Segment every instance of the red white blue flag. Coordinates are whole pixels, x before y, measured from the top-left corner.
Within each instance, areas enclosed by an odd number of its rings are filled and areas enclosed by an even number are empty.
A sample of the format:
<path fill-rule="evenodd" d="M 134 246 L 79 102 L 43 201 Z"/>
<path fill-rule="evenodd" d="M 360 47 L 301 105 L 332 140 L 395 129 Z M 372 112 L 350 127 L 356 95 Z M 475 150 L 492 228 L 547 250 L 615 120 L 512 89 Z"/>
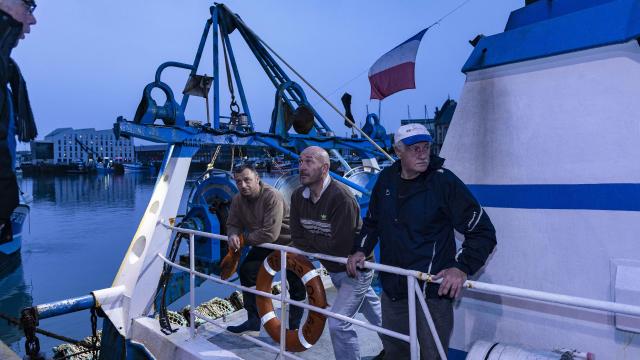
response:
<path fill-rule="evenodd" d="M 415 88 L 415 62 L 418 49 L 423 36 L 429 28 L 423 30 L 385 54 L 380 57 L 371 67 L 368 75 L 371 87 L 371 93 L 370 98 L 381 100 L 390 95 L 402 90 Z"/>

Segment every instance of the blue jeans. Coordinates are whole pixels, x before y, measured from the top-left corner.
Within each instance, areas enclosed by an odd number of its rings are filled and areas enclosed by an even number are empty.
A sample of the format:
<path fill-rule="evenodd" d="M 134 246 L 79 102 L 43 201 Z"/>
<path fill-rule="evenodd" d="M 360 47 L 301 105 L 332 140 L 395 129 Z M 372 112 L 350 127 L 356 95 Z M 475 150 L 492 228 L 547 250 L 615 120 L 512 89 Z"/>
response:
<path fill-rule="evenodd" d="M 379 326 L 382 324 L 380 299 L 371 287 L 371 283 L 374 275 L 373 271 L 358 271 L 358 275 L 354 278 L 349 277 L 346 272 L 333 273 L 329 273 L 333 284 L 337 288 L 338 294 L 330 311 L 353 318 L 358 312 L 362 313 L 371 324 Z M 360 356 L 358 338 L 353 324 L 333 318 L 329 318 L 329 329 L 336 359 L 345 360 L 351 359 L 359 360 Z"/>

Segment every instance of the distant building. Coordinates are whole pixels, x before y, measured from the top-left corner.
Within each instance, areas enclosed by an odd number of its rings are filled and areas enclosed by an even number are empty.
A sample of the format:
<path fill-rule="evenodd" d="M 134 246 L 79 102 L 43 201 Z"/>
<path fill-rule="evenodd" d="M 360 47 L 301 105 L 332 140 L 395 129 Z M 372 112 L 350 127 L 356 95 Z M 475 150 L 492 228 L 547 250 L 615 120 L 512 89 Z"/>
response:
<path fill-rule="evenodd" d="M 104 158 L 109 158 L 118 162 L 132 162 L 135 158 L 134 148 L 132 140 L 122 138 L 116 139 L 112 130 L 96 130 L 93 128 L 79 129 L 67 128 L 58 128 L 44 137 L 44 141 L 40 141 L 32 142 L 32 150 L 35 162 L 42 158 L 38 156 L 38 147 L 43 154 L 52 150 L 52 162 L 56 164 L 61 163 L 69 164 L 78 161 L 87 162 L 89 159 L 100 160 Z"/>
<path fill-rule="evenodd" d="M 54 154 L 53 147 L 53 143 L 48 141 L 43 141 L 38 140 L 34 141 L 31 141 L 30 144 L 32 159 L 31 163 L 36 164 L 45 163 L 49 164 L 53 163 Z"/>
<path fill-rule="evenodd" d="M 431 134 L 434 140 L 431 150 L 434 155 L 438 155 L 442 147 L 457 104 L 455 100 L 447 99 L 440 108 L 436 107 L 434 117 L 433 119 L 429 118 L 417 119 L 405 119 L 401 120 L 401 125 L 405 125 L 411 123 L 416 123 L 424 125 Z"/>
<path fill-rule="evenodd" d="M 136 160 L 146 165 L 150 165 L 156 163 L 160 163 L 163 161 L 167 148 L 167 144 L 155 144 L 153 145 L 143 145 L 135 146 Z"/>

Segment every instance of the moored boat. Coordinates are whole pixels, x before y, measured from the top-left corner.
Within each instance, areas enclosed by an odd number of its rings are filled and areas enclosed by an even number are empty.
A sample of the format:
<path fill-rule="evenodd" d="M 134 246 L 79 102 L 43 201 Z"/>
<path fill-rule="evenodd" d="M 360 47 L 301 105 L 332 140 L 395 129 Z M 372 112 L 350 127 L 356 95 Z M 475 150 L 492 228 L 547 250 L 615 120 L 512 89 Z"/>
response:
<path fill-rule="evenodd" d="M 21 258 L 20 253 L 22 243 L 24 224 L 28 217 L 30 211 L 30 207 L 22 202 L 14 211 L 11 216 L 11 228 L 12 236 L 0 239 L 0 274 L 4 273 L 10 269 L 14 269 L 16 265 L 20 263 Z"/>
<path fill-rule="evenodd" d="M 146 170 L 147 169 L 143 164 L 139 162 L 134 162 L 136 163 L 124 163 L 122 164 L 125 173 L 137 172 L 141 172 Z"/>

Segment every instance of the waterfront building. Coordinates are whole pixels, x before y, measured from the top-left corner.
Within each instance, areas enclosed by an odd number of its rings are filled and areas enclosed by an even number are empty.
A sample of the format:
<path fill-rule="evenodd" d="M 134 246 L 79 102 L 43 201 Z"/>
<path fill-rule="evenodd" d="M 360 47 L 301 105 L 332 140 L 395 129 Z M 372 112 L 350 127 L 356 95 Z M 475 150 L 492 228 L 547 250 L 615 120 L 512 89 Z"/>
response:
<path fill-rule="evenodd" d="M 32 152 L 35 152 L 33 147 L 49 148 L 51 152 L 50 159 L 54 164 L 70 164 L 80 162 L 85 163 L 92 159 L 95 161 L 99 161 L 105 158 L 111 159 L 117 162 L 127 163 L 135 160 L 133 140 L 124 138 L 116 139 L 112 129 L 104 130 L 96 130 L 93 128 L 77 129 L 69 128 L 57 128 L 44 137 L 44 141 L 32 142 Z"/>

